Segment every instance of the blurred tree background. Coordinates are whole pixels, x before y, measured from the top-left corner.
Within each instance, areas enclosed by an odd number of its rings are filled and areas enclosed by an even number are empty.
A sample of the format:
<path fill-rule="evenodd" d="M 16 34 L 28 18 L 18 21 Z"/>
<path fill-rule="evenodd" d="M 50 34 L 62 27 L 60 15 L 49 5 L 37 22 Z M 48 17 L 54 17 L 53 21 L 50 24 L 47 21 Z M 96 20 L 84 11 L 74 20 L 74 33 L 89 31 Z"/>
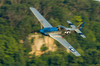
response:
<path fill-rule="evenodd" d="M 99 2 L 92 0 L 0 0 L 0 66 L 100 66 L 100 2 Z M 61 48 L 58 50 L 60 51 L 53 52 L 49 52 L 42 55 L 38 57 L 39 56 L 32 55 L 32 58 L 28 57 L 30 56 L 29 53 L 31 51 L 30 46 L 31 48 L 31 44 L 28 42 L 26 37 L 31 33 L 35 32 L 40 30 L 40 25 L 37 19 L 36 18 L 32 13 L 29 8 L 29 7 L 33 7 L 37 9 L 53 26 L 62 25 L 68 27 L 69 27 L 67 23 L 65 22 L 68 20 L 73 21 L 71 22 L 77 26 L 79 23 L 84 21 L 85 23 L 85 25 L 82 31 L 86 36 L 88 38 L 84 39 L 82 38 L 77 34 L 72 34 L 65 37 L 68 42 L 82 55 L 79 57 L 74 56 L 71 52 L 70 54 L 65 51 L 61 45 L 57 47 Z M 18 41 L 23 40 L 24 40 L 24 43 L 22 44 Z M 57 42 L 56 42 L 56 43 L 60 44 Z"/>

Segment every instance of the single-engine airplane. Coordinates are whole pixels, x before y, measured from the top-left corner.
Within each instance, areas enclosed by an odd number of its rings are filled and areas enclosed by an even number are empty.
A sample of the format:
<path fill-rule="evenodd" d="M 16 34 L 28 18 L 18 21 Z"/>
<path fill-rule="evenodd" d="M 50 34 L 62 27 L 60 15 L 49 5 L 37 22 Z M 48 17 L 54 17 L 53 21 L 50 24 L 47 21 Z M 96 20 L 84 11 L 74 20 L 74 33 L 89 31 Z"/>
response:
<path fill-rule="evenodd" d="M 77 27 L 74 25 L 69 21 L 66 22 L 73 28 L 67 28 L 63 26 L 60 26 L 54 27 L 50 24 L 49 23 L 36 9 L 32 7 L 30 7 L 30 9 L 39 21 L 43 26 L 44 28 L 39 31 L 44 35 L 49 36 L 56 40 L 60 43 L 66 48 L 72 52 L 75 56 L 81 56 L 68 42 L 62 37 L 65 35 L 67 35 L 73 32 L 74 31 L 80 35 L 81 37 L 86 38 L 85 36 L 81 31 L 82 28 L 85 23 L 86 22 L 84 22 Z"/>

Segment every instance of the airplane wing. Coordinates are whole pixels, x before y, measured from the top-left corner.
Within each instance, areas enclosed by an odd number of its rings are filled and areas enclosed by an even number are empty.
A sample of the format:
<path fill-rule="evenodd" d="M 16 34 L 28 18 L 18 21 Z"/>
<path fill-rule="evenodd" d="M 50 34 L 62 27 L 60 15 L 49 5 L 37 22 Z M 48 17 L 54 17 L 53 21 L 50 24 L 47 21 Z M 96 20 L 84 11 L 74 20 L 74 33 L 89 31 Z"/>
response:
<path fill-rule="evenodd" d="M 34 8 L 32 7 L 30 7 L 30 9 L 33 13 L 43 26 L 44 27 L 52 27 L 51 24 L 49 24 L 47 20 Z"/>
<path fill-rule="evenodd" d="M 61 35 L 53 34 L 49 34 L 52 38 L 56 40 L 60 43 L 66 48 L 72 52 L 73 54 L 77 56 L 82 56 L 69 44 L 64 38 L 63 39 Z"/>

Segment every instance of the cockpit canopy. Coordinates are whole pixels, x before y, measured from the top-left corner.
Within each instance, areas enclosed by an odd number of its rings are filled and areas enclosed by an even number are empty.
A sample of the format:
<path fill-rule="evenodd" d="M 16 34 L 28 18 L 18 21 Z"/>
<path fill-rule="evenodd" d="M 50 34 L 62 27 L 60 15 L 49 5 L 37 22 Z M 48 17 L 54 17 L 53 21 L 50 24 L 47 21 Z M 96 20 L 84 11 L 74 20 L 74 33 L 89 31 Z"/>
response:
<path fill-rule="evenodd" d="M 65 27 L 60 25 L 56 27 L 59 29 L 57 30 L 65 30 Z"/>

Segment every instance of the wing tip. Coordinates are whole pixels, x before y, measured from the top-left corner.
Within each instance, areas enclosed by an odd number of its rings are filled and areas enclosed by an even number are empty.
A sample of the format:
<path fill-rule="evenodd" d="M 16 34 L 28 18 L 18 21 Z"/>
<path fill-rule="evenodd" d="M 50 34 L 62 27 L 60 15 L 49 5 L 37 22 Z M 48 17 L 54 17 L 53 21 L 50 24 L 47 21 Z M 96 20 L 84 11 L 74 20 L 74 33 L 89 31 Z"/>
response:
<path fill-rule="evenodd" d="M 82 56 L 78 53 L 76 53 L 75 56 Z"/>
<path fill-rule="evenodd" d="M 77 56 L 81 56 L 80 53 L 79 55 L 75 55 Z"/>
<path fill-rule="evenodd" d="M 30 9 L 34 7 L 29 7 Z"/>
<path fill-rule="evenodd" d="M 33 7 L 28 7 L 31 9 L 36 9 Z"/>
<path fill-rule="evenodd" d="M 84 36 L 81 37 L 86 38 L 85 34 Z"/>
<path fill-rule="evenodd" d="M 72 23 L 69 21 L 67 21 L 67 23 Z"/>

